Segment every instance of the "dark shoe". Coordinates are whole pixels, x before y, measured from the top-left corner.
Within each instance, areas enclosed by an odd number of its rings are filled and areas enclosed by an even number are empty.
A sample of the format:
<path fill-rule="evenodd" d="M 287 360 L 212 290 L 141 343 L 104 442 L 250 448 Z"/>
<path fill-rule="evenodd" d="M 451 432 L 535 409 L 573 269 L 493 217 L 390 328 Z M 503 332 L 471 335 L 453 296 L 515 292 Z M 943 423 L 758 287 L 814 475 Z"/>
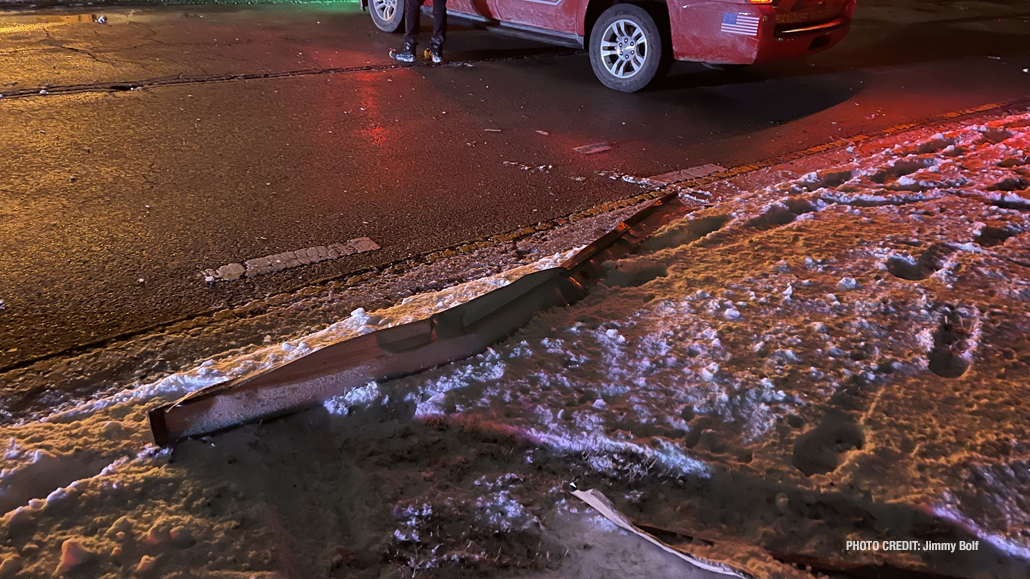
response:
<path fill-rule="evenodd" d="M 441 64 L 443 61 L 443 54 L 442 45 L 432 45 L 429 50 L 429 55 L 431 59 L 434 64 Z"/>
<path fill-rule="evenodd" d="M 408 43 L 406 42 L 401 50 L 397 50 L 395 49 L 390 51 L 389 56 L 393 59 L 401 62 L 405 62 L 409 63 L 414 62 L 416 53 L 416 43 Z"/>

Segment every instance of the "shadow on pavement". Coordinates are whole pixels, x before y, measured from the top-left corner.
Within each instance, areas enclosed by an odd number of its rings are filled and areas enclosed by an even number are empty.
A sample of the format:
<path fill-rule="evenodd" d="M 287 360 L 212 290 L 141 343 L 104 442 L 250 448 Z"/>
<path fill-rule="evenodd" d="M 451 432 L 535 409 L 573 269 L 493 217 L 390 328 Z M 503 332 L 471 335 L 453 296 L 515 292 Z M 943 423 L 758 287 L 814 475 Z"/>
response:
<path fill-rule="evenodd" d="M 860 488 L 818 491 L 772 482 L 745 468 L 730 472 L 716 466 L 708 479 L 652 469 L 650 458 L 624 451 L 555 453 L 519 435 L 513 425 L 493 422 L 490 416 L 458 413 L 426 420 L 413 419 L 414 403 L 401 402 L 352 410 L 345 416 L 331 414 L 322 408 L 225 433 L 206 442 L 189 441 L 176 445 L 171 469 L 208 488 L 237 487 L 246 498 L 248 512 L 261 511 L 279 535 L 278 540 L 305 545 L 306 553 L 330 553 L 341 544 L 363 546 L 330 569 L 310 567 L 319 557 L 276 562 L 301 573 L 343 577 L 353 573 L 374 578 L 383 564 L 442 566 L 441 573 L 459 572 L 449 554 L 465 552 L 463 573 L 546 568 L 567 545 L 556 544 L 546 528 L 530 525 L 498 532 L 481 514 L 496 495 L 517 501 L 519 508 L 542 518 L 566 500 L 571 480 L 581 489 L 601 489 L 623 513 L 672 543 L 689 536 L 702 545 L 723 544 L 722 552 L 740 552 L 755 543 L 783 562 L 805 564 L 840 577 L 988 577 L 1025 577 L 1025 564 L 963 529 L 914 505 L 874 501 Z M 848 554 L 843 539 L 869 540 L 980 541 L 978 550 L 957 552 Z M 398 527 L 422 538 L 408 542 L 392 530 Z M 599 461 L 616 469 L 603 475 L 591 466 Z M 332 510 L 320 508 L 327 500 L 336 501 Z M 758 539 L 751 534 L 758 526 L 766 529 Z"/>

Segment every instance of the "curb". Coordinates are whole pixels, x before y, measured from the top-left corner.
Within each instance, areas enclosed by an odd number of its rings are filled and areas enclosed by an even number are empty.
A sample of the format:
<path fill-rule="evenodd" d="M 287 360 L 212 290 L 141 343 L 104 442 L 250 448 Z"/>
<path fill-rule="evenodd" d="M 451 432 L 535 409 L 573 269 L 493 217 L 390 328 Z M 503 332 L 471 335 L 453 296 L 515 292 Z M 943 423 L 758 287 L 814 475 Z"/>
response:
<path fill-rule="evenodd" d="M 601 277 L 603 263 L 629 255 L 657 228 L 692 211 L 673 192 L 656 201 L 624 221 L 559 266 L 529 274 L 508 285 L 422 320 L 387 328 L 343 341 L 271 369 L 197 390 L 175 402 L 147 411 L 155 443 L 164 446 L 179 440 L 216 433 L 248 423 L 293 413 L 316 405 L 369 382 L 396 379 L 478 354 L 526 324 L 537 313 L 553 307 L 572 305 L 587 295 L 589 286 Z"/>

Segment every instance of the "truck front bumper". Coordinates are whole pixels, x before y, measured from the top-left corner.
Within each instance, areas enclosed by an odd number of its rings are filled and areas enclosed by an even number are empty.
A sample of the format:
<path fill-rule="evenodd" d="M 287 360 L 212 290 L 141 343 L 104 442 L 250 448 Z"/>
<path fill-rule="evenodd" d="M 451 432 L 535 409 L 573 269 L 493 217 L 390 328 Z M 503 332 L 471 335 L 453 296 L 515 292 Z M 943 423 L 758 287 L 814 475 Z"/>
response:
<path fill-rule="evenodd" d="M 850 18 L 843 16 L 828 22 L 818 24 L 789 27 L 780 27 L 772 26 L 760 36 L 757 49 L 752 62 L 756 63 L 801 57 L 828 49 L 840 42 L 849 30 L 851 22 Z"/>

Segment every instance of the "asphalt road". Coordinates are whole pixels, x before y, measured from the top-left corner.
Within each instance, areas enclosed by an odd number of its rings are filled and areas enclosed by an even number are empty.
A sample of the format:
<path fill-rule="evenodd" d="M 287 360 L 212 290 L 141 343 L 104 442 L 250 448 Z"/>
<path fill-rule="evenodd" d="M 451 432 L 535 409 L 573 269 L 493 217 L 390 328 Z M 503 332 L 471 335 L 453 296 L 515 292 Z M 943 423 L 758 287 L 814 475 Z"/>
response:
<path fill-rule="evenodd" d="M 449 35 L 449 66 L 395 66 L 385 55 L 400 37 L 378 32 L 354 4 L 254 8 L 186 8 L 27 12 L 0 15 L 0 216 L 0 371 L 72 348 L 472 240 L 638 194 L 640 187 L 598 173 L 615 172 L 643 177 L 707 163 L 733 166 L 951 111 L 1030 96 L 1030 8 L 1021 1 L 994 3 L 867 0 L 860 4 L 852 33 L 839 47 L 809 59 L 720 72 L 681 62 L 656 89 L 630 95 L 607 91 L 594 79 L 585 54 L 457 27 Z M 382 250 L 235 281 L 206 284 L 200 271 L 252 258 L 363 237 L 374 239 Z M 586 156 L 573 148 L 606 142 L 611 150 Z"/>

